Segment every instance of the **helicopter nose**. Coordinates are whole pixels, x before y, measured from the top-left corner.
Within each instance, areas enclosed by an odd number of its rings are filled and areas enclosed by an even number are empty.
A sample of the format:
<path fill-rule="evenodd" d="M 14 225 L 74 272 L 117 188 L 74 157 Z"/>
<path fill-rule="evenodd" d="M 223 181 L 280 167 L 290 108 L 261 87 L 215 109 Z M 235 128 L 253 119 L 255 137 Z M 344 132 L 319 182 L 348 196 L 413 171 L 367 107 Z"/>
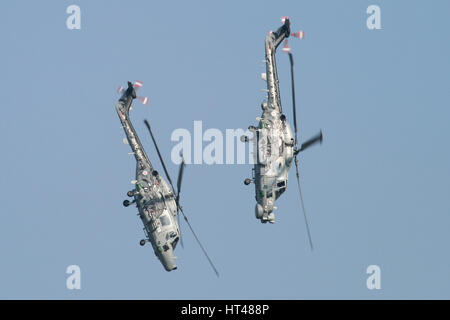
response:
<path fill-rule="evenodd" d="M 160 257 L 161 261 L 166 271 L 170 271 L 169 272 L 177 269 L 177 267 L 174 261 L 175 258 L 172 250 L 167 250 L 169 251 L 163 252 L 160 255 Z"/>
<path fill-rule="evenodd" d="M 169 272 L 177 269 L 177 266 L 173 263 L 165 261 L 163 263 L 165 270 Z"/>
<path fill-rule="evenodd" d="M 168 264 L 164 263 L 164 266 L 165 270 L 169 272 L 177 269 L 177 266 L 175 264 L 171 263 Z"/>

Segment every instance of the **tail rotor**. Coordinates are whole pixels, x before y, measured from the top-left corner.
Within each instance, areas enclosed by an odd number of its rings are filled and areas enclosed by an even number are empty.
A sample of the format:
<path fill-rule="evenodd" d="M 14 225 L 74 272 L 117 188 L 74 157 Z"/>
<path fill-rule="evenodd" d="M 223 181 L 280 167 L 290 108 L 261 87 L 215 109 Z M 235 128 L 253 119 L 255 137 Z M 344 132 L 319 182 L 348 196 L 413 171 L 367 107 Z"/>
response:
<path fill-rule="evenodd" d="M 129 82 L 129 86 L 127 90 L 134 89 L 135 92 L 144 85 L 142 81 L 136 81 L 133 83 Z M 136 98 L 140 100 L 141 103 L 145 105 L 148 104 L 149 100 L 149 98 L 144 96 L 136 96 Z M 125 91 L 124 87 L 121 85 L 120 85 L 117 90 L 118 95 L 119 94 L 123 94 Z"/>

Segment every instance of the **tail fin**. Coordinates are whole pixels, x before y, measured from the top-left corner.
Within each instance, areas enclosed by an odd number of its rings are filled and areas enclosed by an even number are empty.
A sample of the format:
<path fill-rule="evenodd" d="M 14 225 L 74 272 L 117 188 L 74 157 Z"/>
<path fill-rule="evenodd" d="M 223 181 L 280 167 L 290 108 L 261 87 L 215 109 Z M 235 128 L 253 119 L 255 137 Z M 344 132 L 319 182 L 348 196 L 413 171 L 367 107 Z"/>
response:
<path fill-rule="evenodd" d="M 275 31 L 268 35 L 268 37 L 273 37 L 272 39 L 273 43 L 273 47 L 276 49 L 279 45 L 285 38 L 289 38 L 290 34 L 290 22 L 289 18 L 285 18 L 287 19 L 284 19 L 284 24 Z"/>
<path fill-rule="evenodd" d="M 136 93 L 135 89 L 133 85 L 129 80 L 128 82 L 128 87 L 124 92 L 119 100 L 120 101 L 122 101 L 126 103 L 130 100 L 132 100 L 136 98 Z"/>

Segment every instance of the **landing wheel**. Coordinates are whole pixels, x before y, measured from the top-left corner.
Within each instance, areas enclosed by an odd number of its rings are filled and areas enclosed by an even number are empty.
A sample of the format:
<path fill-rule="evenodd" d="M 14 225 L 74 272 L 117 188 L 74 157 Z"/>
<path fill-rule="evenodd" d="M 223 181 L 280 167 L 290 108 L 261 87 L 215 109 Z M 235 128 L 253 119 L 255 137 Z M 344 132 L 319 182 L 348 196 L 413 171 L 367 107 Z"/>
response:
<path fill-rule="evenodd" d="M 123 202 L 123 206 L 126 207 L 128 207 L 130 205 L 130 201 L 128 200 L 124 200 Z"/>
<path fill-rule="evenodd" d="M 249 140 L 248 136 L 244 135 L 243 134 L 240 138 L 240 141 L 245 143 L 249 141 Z"/>
<path fill-rule="evenodd" d="M 133 197 L 134 196 L 134 192 L 132 191 L 128 191 L 127 194 L 128 197 Z"/>
<path fill-rule="evenodd" d="M 146 242 L 147 241 L 143 239 L 141 240 L 140 240 L 139 244 L 141 245 L 139 246 L 144 246 Z"/>
<path fill-rule="evenodd" d="M 248 178 L 244 180 L 244 184 L 247 185 L 249 185 L 252 181 L 252 180 Z"/>

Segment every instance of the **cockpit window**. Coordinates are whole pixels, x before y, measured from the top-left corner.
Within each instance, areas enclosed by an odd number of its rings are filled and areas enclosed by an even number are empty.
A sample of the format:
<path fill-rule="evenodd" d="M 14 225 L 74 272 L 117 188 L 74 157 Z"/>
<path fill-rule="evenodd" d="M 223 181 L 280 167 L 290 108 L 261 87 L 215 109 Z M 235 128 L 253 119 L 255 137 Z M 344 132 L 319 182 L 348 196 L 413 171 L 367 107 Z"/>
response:
<path fill-rule="evenodd" d="M 179 239 L 179 237 L 175 238 L 173 242 L 171 244 L 173 249 L 175 249 Z"/>
<path fill-rule="evenodd" d="M 165 226 L 170 224 L 170 220 L 168 216 L 166 215 L 162 215 L 160 218 L 160 219 L 162 226 Z"/>
<path fill-rule="evenodd" d="M 277 190 L 276 191 L 276 195 L 277 199 L 284 191 L 285 193 L 286 188 L 284 187 L 281 188 Z"/>

